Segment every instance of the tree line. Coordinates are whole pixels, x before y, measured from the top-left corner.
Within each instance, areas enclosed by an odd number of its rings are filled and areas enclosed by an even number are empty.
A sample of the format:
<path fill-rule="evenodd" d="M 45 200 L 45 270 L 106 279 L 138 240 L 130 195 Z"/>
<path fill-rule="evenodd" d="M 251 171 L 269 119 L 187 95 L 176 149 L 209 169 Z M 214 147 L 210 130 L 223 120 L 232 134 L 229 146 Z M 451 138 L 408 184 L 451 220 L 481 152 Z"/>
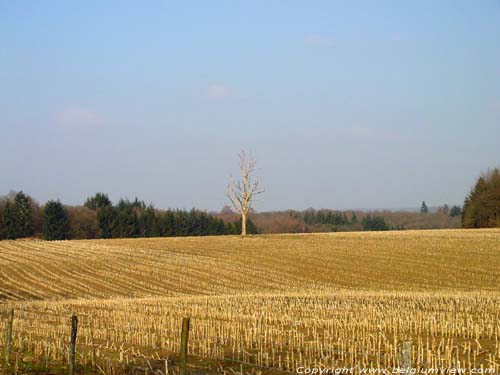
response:
<path fill-rule="evenodd" d="M 32 198 L 21 191 L 12 193 L 0 198 L 0 239 L 13 239 L 31 237 L 38 237 L 50 240 L 139 237 L 192 236 L 241 234 L 242 222 L 240 212 L 223 211 L 219 214 L 212 214 L 199 210 L 160 210 L 137 199 L 131 200 L 121 198 L 115 206 L 106 194 L 98 193 L 88 198 L 82 206 L 73 206 L 63 205 L 59 200 L 52 200 L 41 206 Z M 269 233 L 327 232 L 332 231 L 370 231 L 416 229 L 456 228 L 461 226 L 465 228 L 500 227 L 500 170 L 496 168 L 480 176 L 471 191 L 465 199 L 463 207 L 444 205 L 431 211 L 423 201 L 419 212 L 403 212 L 381 211 L 368 213 L 360 211 L 314 210 L 259 213 L 252 212 L 252 219 L 246 223 L 246 231 L 252 234 L 260 232 Z"/>
<path fill-rule="evenodd" d="M 32 237 L 40 237 L 49 240 L 108 238 L 155 237 L 180 236 L 231 235 L 240 233 L 241 221 L 225 221 L 204 211 L 195 209 L 189 210 L 158 210 L 135 197 L 133 201 L 122 199 L 114 206 L 106 194 L 98 193 L 86 200 L 83 206 L 65 206 L 58 200 L 52 200 L 41 206 L 32 198 L 21 191 L 11 193 L 7 196 L 0 199 L 0 239 L 12 239 Z M 252 221 L 248 219 L 247 226 L 247 232 L 254 234 L 259 232 Z"/>
<path fill-rule="evenodd" d="M 376 231 L 399 230 L 406 229 L 401 225 L 392 225 L 385 220 L 384 216 L 376 214 L 365 213 L 359 218 L 355 211 L 348 212 L 344 211 L 337 211 L 325 209 L 316 210 L 312 209 L 309 209 L 304 211 L 295 213 L 296 217 L 301 220 L 307 225 L 316 227 L 323 231 Z"/>

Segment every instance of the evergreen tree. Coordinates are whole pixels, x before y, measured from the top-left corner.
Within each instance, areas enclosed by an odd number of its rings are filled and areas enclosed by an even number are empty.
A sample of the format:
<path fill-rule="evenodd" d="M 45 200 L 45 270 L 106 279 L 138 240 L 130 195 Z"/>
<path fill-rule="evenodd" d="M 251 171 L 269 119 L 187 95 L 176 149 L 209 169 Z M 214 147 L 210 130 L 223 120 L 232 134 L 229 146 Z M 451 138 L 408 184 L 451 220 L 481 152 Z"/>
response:
<path fill-rule="evenodd" d="M 202 229 L 201 217 L 200 216 L 198 212 L 194 209 L 192 209 L 189 213 L 187 217 L 188 223 L 188 229 L 186 235 L 193 236 L 197 236 L 201 235 Z"/>
<path fill-rule="evenodd" d="M 108 196 L 109 195 L 103 194 L 105 193 L 98 192 L 92 197 L 87 198 L 86 203 L 85 201 L 84 206 L 94 211 L 100 208 L 111 206 L 112 204 Z"/>
<path fill-rule="evenodd" d="M 457 205 L 455 205 L 451 207 L 449 215 L 452 217 L 462 216 L 461 215 L 461 207 Z"/>
<path fill-rule="evenodd" d="M 258 234 L 259 232 L 258 228 L 257 227 L 251 219 L 248 219 L 247 222 L 247 233 L 252 234 Z"/>
<path fill-rule="evenodd" d="M 485 196 L 487 189 L 487 185 L 484 176 L 480 176 L 477 181 L 473 190 L 469 195 L 468 199 L 464 203 L 463 217 L 462 224 L 465 228 L 479 228 L 487 226 L 487 216 L 485 204 Z"/>
<path fill-rule="evenodd" d="M 112 230 L 114 221 L 116 216 L 116 212 L 113 206 L 107 206 L 100 208 L 97 212 L 97 223 L 99 230 L 99 238 L 112 238 L 113 234 Z"/>
<path fill-rule="evenodd" d="M 34 218 L 32 202 L 30 198 L 20 190 L 13 198 L 6 199 L 3 209 L 1 222 L 4 222 L 0 228 L 1 233 L 0 237 L 7 239 L 14 239 L 34 236 Z"/>
<path fill-rule="evenodd" d="M 498 168 L 479 177 L 472 191 L 465 199 L 462 211 L 462 227 L 467 228 L 500 227 L 500 172 Z"/>
<path fill-rule="evenodd" d="M 191 225 L 189 213 L 185 211 L 180 210 L 176 210 L 175 213 L 174 228 L 175 228 L 174 232 L 174 236 L 188 236 L 190 233 L 191 229 Z"/>
<path fill-rule="evenodd" d="M 140 227 L 140 237 L 156 237 L 160 236 L 160 232 L 159 219 L 156 214 L 156 212 L 153 207 L 153 206 L 149 205 L 144 211 L 141 215 L 139 219 Z"/>
<path fill-rule="evenodd" d="M 69 232 L 69 226 L 68 217 L 66 211 L 60 201 L 48 201 L 45 206 L 43 210 L 43 232 L 45 240 L 63 240 L 68 238 Z"/>
<path fill-rule="evenodd" d="M 112 223 L 112 236 L 115 238 L 129 238 L 138 237 L 140 230 L 139 221 L 138 216 L 132 205 L 128 204 L 128 201 L 123 204 L 118 206 L 116 215 Z"/>
<path fill-rule="evenodd" d="M 3 214 L 3 218 L 2 237 L 5 239 L 16 239 L 20 237 L 19 226 L 17 220 L 17 215 L 14 204 L 8 200 L 4 207 Z"/>
<path fill-rule="evenodd" d="M 34 232 L 33 211 L 31 201 L 27 195 L 21 191 L 16 194 L 14 201 L 14 208 L 16 216 L 17 230 L 18 237 L 24 238 L 33 236 Z"/>
<path fill-rule="evenodd" d="M 258 229 L 251 219 L 249 217 L 247 220 L 247 234 L 257 234 L 259 233 Z M 228 234 L 240 234 L 241 223 L 241 219 L 239 219 L 239 220 L 233 223 L 233 230 Z"/>
<path fill-rule="evenodd" d="M 385 231 L 390 229 L 385 220 L 382 216 L 374 216 L 368 215 L 364 217 L 363 218 L 361 222 L 364 231 Z"/>
<path fill-rule="evenodd" d="M 429 210 L 425 202 L 426 201 L 423 201 L 421 207 L 420 212 L 424 214 L 426 214 L 430 211 Z"/>
<path fill-rule="evenodd" d="M 468 195 L 464 200 L 463 209 L 462 207 L 461 216 L 462 228 L 467 228 L 469 224 L 469 223 L 466 224 L 467 219 L 466 214 L 467 213 L 469 212 L 470 206 L 470 200 Z"/>
<path fill-rule="evenodd" d="M 121 199 L 114 207 L 106 194 L 98 193 L 86 200 L 84 207 L 63 207 L 59 201 L 49 201 L 41 210 L 31 199 L 23 193 L 10 193 L 9 198 L 0 199 L 0 239 L 15 239 L 21 237 L 33 235 L 35 227 L 37 233 L 41 233 L 48 239 L 79 238 L 97 238 L 149 237 L 170 236 L 190 236 L 223 235 L 235 231 L 239 234 L 239 229 L 204 211 L 193 209 L 189 211 L 183 210 L 158 211 L 152 205 L 146 206 L 144 202 L 136 198 L 132 201 Z M 254 223 L 249 220 L 248 225 L 248 233 L 257 233 Z M 337 220 L 334 215 L 330 215 L 333 221 Z M 241 222 L 236 225 L 241 226 Z"/>
<path fill-rule="evenodd" d="M 356 215 L 354 211 L 353 210 L 350 223 L 353 224 L 357 224 L 358 222 L 357 216 Z"/>
<path fill-rule="evenodd" d="M 221 219 L 216 218 L 212 216 L 208 216 L 208 223 L 207 234 L 210 235 L 224 235 L 225 233 L 225 224 L 223 220 Z"/>
<path fill-rule="evenodd" d="M 226 234 L 226 228 L 225 223 L 222 219 L 218 219 L 217 222 L 217 226 L 216 233 L 214 234 L 218 235 L 222 235 Z"/>
<path fill-rule="evenodd" d="M 160 235 L 163 236 L 174 236 L 175 232 L 175 220 L 174 213 L 172 210 L 168 210 L 161 216 L 160 223 Z"/>

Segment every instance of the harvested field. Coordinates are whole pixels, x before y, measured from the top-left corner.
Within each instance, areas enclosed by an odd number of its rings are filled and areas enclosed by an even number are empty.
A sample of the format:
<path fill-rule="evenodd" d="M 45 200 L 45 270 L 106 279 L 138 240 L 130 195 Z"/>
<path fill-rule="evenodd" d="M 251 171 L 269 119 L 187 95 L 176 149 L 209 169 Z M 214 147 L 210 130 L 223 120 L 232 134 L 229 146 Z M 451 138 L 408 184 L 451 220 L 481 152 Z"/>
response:
<path fill-rule="evenodd" d="M 81 369 L 98 366 L 106 373 L 130 372 L 130 367 L 165 371 L 165 359 L 176 360 L 182 316 L 192 317 L 189 351 L 194 358 L 207 360 L 206 367 L 212 371 L 220 366 L 247 366 L 244 371 L 296 371 L 301 368 L 372 368 L 392 368 L 400 365 L 398 347 L 402 340 L 412 340 L 413 366 L 422 368 L 459 367 L 500 369 L 500 230 L 445 230 L 400 232 L 254 236 L 244 239 L 237 237 L 169 238 L 47 242 L 39 241 L 0 241 L 2 317 L 10 306 L 15 308 L 14 343 L 20 362 L 26 357 L 47 365 L 66 362 L 70 314 L 76 313 L 80 320 L 77 356 Z M 2 331 L 7 320 L 1 319 Z M 173 362 L 170 371 L 177 371 Z"/>

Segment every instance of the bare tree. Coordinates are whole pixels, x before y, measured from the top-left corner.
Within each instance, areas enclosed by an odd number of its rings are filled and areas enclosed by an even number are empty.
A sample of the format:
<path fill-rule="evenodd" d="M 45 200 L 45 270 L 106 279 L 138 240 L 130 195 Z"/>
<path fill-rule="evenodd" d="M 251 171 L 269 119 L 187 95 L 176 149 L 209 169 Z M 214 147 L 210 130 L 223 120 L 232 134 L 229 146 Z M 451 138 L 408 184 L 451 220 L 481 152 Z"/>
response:
<path fill-rule="evenodd" d="M 264 192 L 259 186 L 259 181 L 253 181 L 252 179 L 256 164 L 256 160 L 244 151 L 243 151 L 238 154 L 241 177 L 241 180 L 236 181 L 231 177 L 228 187 L 227 196 L 234 210 L 241 215 L 242 228 L 241 233 L 242 236 L 246 236 L 246 225 L 248 214 L 251 210 L 255 196 Z"/>

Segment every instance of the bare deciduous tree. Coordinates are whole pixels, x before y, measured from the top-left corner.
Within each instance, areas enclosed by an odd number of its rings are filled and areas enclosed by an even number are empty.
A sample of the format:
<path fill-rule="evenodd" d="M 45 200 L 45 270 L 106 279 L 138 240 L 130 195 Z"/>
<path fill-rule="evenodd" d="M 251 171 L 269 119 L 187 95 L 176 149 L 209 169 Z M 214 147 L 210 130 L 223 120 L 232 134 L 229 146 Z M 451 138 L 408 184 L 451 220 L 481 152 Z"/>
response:
<path fill-rule="evenodd" d="M 248 214 L 252 208 L 253 201 L 256 195 L 263 193 L 263 191 L 259 186 L 259 181 L 253 181 L 252 179 L 256 164 L 256 160 L 244 151 L 243 151 L 238 154 L 241 177 L 241 180 L 236 181 L 231 177 L 228 187 L 227 195 L 232 206 L 241 216 L 242 227 L 241 234 L 242 236 L 246 236 L 246 225 Z"/>

